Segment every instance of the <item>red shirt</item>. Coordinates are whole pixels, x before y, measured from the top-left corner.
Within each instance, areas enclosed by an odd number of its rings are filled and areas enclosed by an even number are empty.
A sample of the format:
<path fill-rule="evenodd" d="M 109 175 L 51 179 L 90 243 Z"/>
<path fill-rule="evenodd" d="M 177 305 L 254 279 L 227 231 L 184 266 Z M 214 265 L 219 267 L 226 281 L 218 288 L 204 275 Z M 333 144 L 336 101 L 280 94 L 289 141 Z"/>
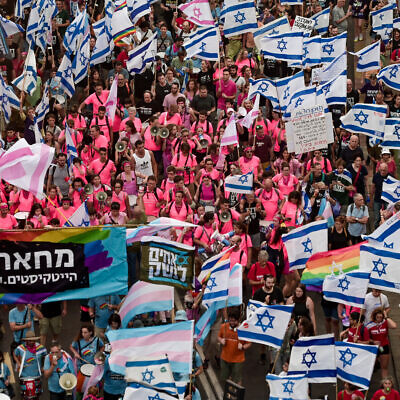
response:
<path fill-rule="evenodd" d="M 360 391 L 356 390 L 351 394 L 349 394 L 344 390 L 340 392 L 339 392 L 337 396 L 337 400 L 352 400 L 353 398 L 353 396 L 360 396 L 361 398 L 365 398 L 364 394 Z"/>
<path fill-rule="evenodd" d="M 386 392 L 382 389 L 381 389 L 374 393 L 374 394 L 371 400 L 400 400 L 400 396 L 399 392 L 393 389 L 389 392 Z"/>
<path fill-rule="evenodd" d="M 372 322 L 369 325 L 369 334 L 372 340 L 380 342 L 380 346 L 384 346 L 389 344 L 387 319 L 385 320 L 380 323 L 376 323 Z"/>
<path fill-rule="evenodd" d="M 348 342 L 354 342 L 354 337 L 357 331 L 358 338 L 358 342 L 363 341 L 368 341 L 370 340 L 370 336 L 368 330 L 364 325 L 360 325 L 358 328 L 358 329 L 354 327 L 350 327 L 348 333 Z"/>
<path fill-rule="evenodd" d="M 252 285 L 252 295 L 254 295 L 255 291 L 261 288 L 263 285 L 261 282 L 261 278 L 262 279 L 264 275 L 271 275 L 275 277 L 276 276 L 275 267 L 273 263 L 268 261 L 265 267 L 261 267 L 260 263 L 258 262 L 257 262 L 251 266 L 250 271 L 249 271 L 247 276 L 249 280 L 258 281 L 260 280 L 260 284 L 256 285 Z"/>

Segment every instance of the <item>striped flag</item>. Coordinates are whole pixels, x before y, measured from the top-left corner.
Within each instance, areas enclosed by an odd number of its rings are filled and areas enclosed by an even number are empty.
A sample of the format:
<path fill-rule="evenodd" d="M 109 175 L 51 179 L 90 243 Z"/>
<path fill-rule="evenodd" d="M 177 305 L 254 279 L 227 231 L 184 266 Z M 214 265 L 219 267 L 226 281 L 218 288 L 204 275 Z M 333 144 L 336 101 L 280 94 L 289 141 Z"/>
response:
<path fill-rule="evenodd" d="M 142 386 L 132 387 L 130 386 L 126 388 L 125 393 L 123 399 L 126 400 L 176 400 L 176 397 L 158 391 L 147 387 L 140 387 Z"/>
<path fill-rule="evenodd" d="M 268 35 L 274 35 L 286 33 L 290 32 L 291 28 L 287 16 L 282 16 L 284 17 L 279 18 L 268 23 L 256 29 L 253 33 L 254 40 L 257 48 L 261 50 L 261 44 L 260 40 L 264 37 Z"/>
<path fill-rule="evenodd" d="M 71 175 L 73 168 L 73 161 L 77 156 L 78 158 L 78 153 L 73 140 L 71 131 L 67 123 L 65 125 L 65 140 L 66 144 L 67 164 Z"/>
<path fill-rule="evenodd" d="M 126 63 L 126 67 L 130 74 L 138 74 L 142 73 L 145 69 L 147 63 L 152 62 L 155 58 L 157 51 L 157 42 L 156 38 L 157 34 L 155 33 L 147 40 L 141 44 L 135 47 L 133 50 L 129 51 L 128 56 L 129 57 Z"/>
<path fill-rule="evenodd" d="M 132 285 L 119 311 L 119 314 L 121 318 L 122 328 L 126 328 L 131 320 L 137 315 L 150 312 L 171 310 L 174 305 L 174 289 L 172 286 L 158 285 L 141 281 L 139 281 Z"/>
<path fill-rule="evenodd" d="M 213 324 L 215 323 L 218 309 L 220 310 L 219 303 L 213 301 L 210 306 L 202 315 L 195 325 L 196 342 L 201 346 L 204 344 L 204 341 L 208 335 Z"/>
<path fill-rule="evenodd" d="M 277 60 L 292 62 L 296 61 L 301 63 L 303 54 L 303 32 L 290 32 L 271 36 L 266 36 L 260 40 L 261 44 L 261 50 L 265 58 L 269 58 Z"/>
<path fill-rule="evenodd" d="M 396 3 L 392 3 L 385 6 L 380 9 L 371 12 L 372 22 L 372 30 L 376 33 L 380 35 L 382 39 L 385 44 L 390 40 L 393 28 L 393 11 L 396 7 Z"/>
<path fill-rule="evenodd" d="M 335 77 L 331 80 L 318 86 L 318 92 L 322 92 L 325 97 L 327 105 L 346 105 L 347 93 L 347 69 L 339 75 Z"/>
<path fill-rule="evenodd" d="M 208 0 L 194 0 L 178 6 L 178 8 L 185 14 L 187 19 L 191 21 L 195 24 L 199 26 L 214 26 L 214 19 L 213 19 L 210 7 Z"/>
<path fill-rule="evenodd" d="M 185 374 L 192 374 L 193 340 L 193 321 L 185 321 L 172 324 L 144 328 L 111 330 L 106 333 L 106 335 L 111 344 L 112 350 L 109 361 L 110 367 L 113 372 L 125 375 L 125 371 L 126 363 L 133 357 L 157 357 L 161 354 L 166 354 L 170 362 L 171 368 L 173 372 Z"/>
<path fill-rule="evenodd" d="M 321 200 L 320 207 L 317 215 L 323 217 L 325 221 L 327 221 L 328 228 L 332 227 L 334 225 L 334 221 L 332 207 L 330 203 L 327 199 L 325 195 Z"/>
<path fill-rule="evenodd" d="M 18 24 L 7 19 L 0 15 L 0 23 L 7 37 L 8 37 L 15 34 L 20 32 L 24 32 L 24 30 L 21 25 Z"/>
<path fill-rule="evenodd" d="M 243 0 L 245 1 L 233 0 L 225 0 L 223 9 L 221 12 L 221 18 L 224 18 L 224 26 L 223 28 L 224 36 L 228 38 L 234 36 L 253 31 L 258 28 L 255 5 L 253 1 Z"/>
<path fill-rule="evenodd" d="M 383 140 L 380 145 L 382 148 L 393 149 L 400 149 L 400 119 L 396 118 L 386 118 L 385 123 L 384 135 Z"/>
<path fill-rule="evenodd" d="M 200 283 L 205 283 L 208 279 L 213 271 L 218 268 L 228 260 L 233 249 L 233 247 L 231 247 L 216 255 L 211 257 L 204 262 L 201 268 L 200 274 L 199 274 L 197 278 Z"/>
<path fill-rule="evenodd" d="M 126 364 L 125 377 L 128 383 L 131 382 L 135 382 L 150 385 L 154 388 L 162 390 L 172 395 L 177 395 L 177 389 L 174 380 L 169 361 L 165 355 L 160 357 L 150 358 L 144 358 L 142 357 L 129 359 Z"/>
<path fill-rule="evenodd" d="M 385 85 L 399 92 L 400 88 L 400 66 L 397 64 L 393 64 L 381 69 L 377 75 L 377 79 L 384 82 Z"/>
<path fill-rule="evenodd" d="M 335 275 L 329 275 L 325 277 L 323 284 L 323 296 L 326 300 L 360 308 L 363 308 L 368 287 L 370 274 L 366 272 L 355 271 L 337 276 Z"/>
<path fill-rule="evenodd" d="M 270 389 L 269 400 L 308 400 L 308 381 L 306 375 L 299 375 L 281 376 L 270 374 L 266 375 L 266 382 L 267 380 Z"/>
<path fill-rule="evenodd" d="M 265 305 L 256 309 L 249 319 L 246 320 L 237 328 L 238 338 L 246 341 L 258 343 L 274 347 L 279 349 L 282 345 L 284 336 L 293 311 L 294 305 L 279 305 L 265 306 Z"/>
<path fill-rule="evenodd" d="M 305 87 L 304 82 L 304 73 L 305 72 L 301 71 L 293 75 L 275 81 L 280 107 L 280 112 L 285 112 L 288 105 L 292 97 L 297 91 L 302 89 Z"/>
<path fill-rule="evenodd" d="M 200 59 L 211 60 L 218 60 L 219 54 L 219 34 L 215 27 L 209 27 L 202 29 L 197 29 L 190 37 L 186 39 L 183 45 L 185 48 L 187 53 L 186 58 L 189 59 L 195 56 Z"/>
<path fill-rule="evenodd" d="M 67 96 L 72 97 L 75 92 L 75 87 L 71 60 L 67 53 L 64 55 L 56 74 L 56 79 L 58 79 L 60 88 L 63 89 Z"/>
<path fill-rule="evenodd" d="M 291 351 L 288 375 L 306 374 L 309 383 L 336 383 L 336 370 L 335 347 L 334 334 L 327 334 L 325 335 L 307 337 L 300 337 L 293 346 Z"/>
<path fill-rule="evenodd" d="M 90 37 L 89 32 L 84 36 L 82 41 L 79 46 L 76 54 L 72 64 L 72 71 L 74 76 L 74 80 L 75 84 L 79 83 L 87 76 L 89 64 L 90 56 Z"/>
<path fill-rule="evenodd" d="M 89 213 L 87 205 L 87 201 L 85 200 L 76 210 L 69 219 L 69 220 L 64 223 L 64 226 L 69 227 L 88 227 L 90 224 L 90 220 Z"/>
<path fill-rule="evenodd" d="M 322 252 L 327 251 L 328 247 L 328 230 L 327 221 L 316 221 L 293 230 L 289 233 L 282 236 L 282 239 L 285 244 L 289 258 L 290 270 L 300 269 L 305 268 L 307 262 L 312 255 Z"/>
<path fill-rule="evenodd" d="M 381 197 L 381 201 L 382 200 L 390 204 L 397 203 L 400 199 L 400 181 L 390 176 L 388 176 L 383 182 Z"/>
<path fill-rule="evenodd" d="M 400 229 L 400 212 L 398 212 L 384 222 L 373 232 L 364 239 L 368 239 L 368 242 L 376 247 L 380 243 L 383 247 L 388 248 L 395 249 L 399 248 L 398 233 Z"/>
<path fill-rule="evenodd" d="M 17 0 L 16 2 L 15 13 L 15 17 L 19 18 L 20 19 L 24 19 L 25 15 L 24 10 L 26 8 L 30 8 L 32 3 L 32 0 Z"/>
<path fill-rule="evenodd" d="M 50 98 L 49 90 L 50 92 L 49 83 L 48 81 L 44 84 L 44 88 L 42 96 L 40 103 L 36 106 L 35 110 L 36 116 L 36 121 L 38 124 L 42 122 L 45 118 L 47 114 L 50 110 L 49 104 Z"/>
<path fill-rule="evenodd" d="M 249 91 L 248 98 L 251 98 L 255 94 L 259 94 L 264 97 L 270 100 L 273 104 L 279 104 L 277 90 L 274 81 L 269 79 L 264 78 L 255 80 L 251 78 L 249 79 L 250 85 Z"/>
<path fill-rule="evenodd" d="M 328 32 L 330 13 L 330 7 L 328 7 L 310 17 L 315 21 L 314 29 L 318 32 L 318 33 L 322 35 L 327 33 Z"/>
<path fill-rule="evenodd" d="M 225 178 L 225 189 L 230 192 L 237 193 L 243 193 L 241 194 L 251 193 L 253 190 L 253 172 L 249 172 L 242 175 L 237 175 L 229 176 Z"/>
<path fill-rule="evenodd" d="M 221 139 L 221 146 L 226 146 L 234 144 L 238 144 L 238 137 L 236 127 L 236 123 L 233 113 L 232 115 L 225 130 Z"/>
<path fill-rule="evenodd" d="M 136 25 L 140 19 L 151 12 L 150 5 L 150 3 L 146 0 L 126 0 L 128 14 L 130 18 L 134 25 Z"/>
<path fill-rule="evenodd" d="M 20 108 L 20 101 L 10 86 L 6 85 L 1 75 L 0 76 L 0 100 L 1 102 L 0 106 L 6 123 L 9 123 L 11 115 L 11 108 L 18 109 Z"/>
<path fill-rule="evenodd" d="M 77 15 L 69 26 L 66 30 L 63 41 L 63 45 L 66 50 L 67 54 L 70 55 L 78 51 L 82 42 L 84 38 L 87 34 L 89 29 L 89 21 L 87 13 L 85 8 L 82 12 Z"/>
<path fill-rule="evenodd" d="M 378 41 L 367 46 L 354 54 L 359 57 L 357 64 L 357 72 L 363 72 L 380 69 L 381 64 L 380 63 L 380 52 L 381 42 L 379 39 Z"/>
<path fill-rule="evenodd" d="M 37 76 L 36 61 L 35 54 L 32 48 L 29 48 L 27 56 L 25 60 L 23 71 L 21 75 L 12 81 L 12 84 L 16 86 L 19 90 L 28 93 L 31 97 L 36 88 L 37 80 Z"/>
<path fill-rule="evenodd" d="M 378 348 L 378 346 L 374 346 L 363 344 L 344 342 L 335 342 L 335 348 L 337 371 L 337 376 L 343 381 L 348 382 L 362 389 L 368 390 L 370 387 L 370 383 L 376 359 Z"/>
<path fill-rule="evenodd" d="M 116 6 L 112 16 L 111 23 L 111 32 L 115 45 L 120 47 L 128 45 L 122 40 L 136 33 L 136 29 L 133 24 L 129 17 L 127 5 L 125 0 L 119 0 L 115 2 Z"/>
<path fill-rule="evenodd" d="M 321 36 L 314 36 L 310 38 L 304 38 L 303 45 L 303 52 L 302 63 L 304 67 L 314 66 L 321 63 Z"/>
<path fill-rule="evenodd" d="M 347 52 L 343 52 L 331 62 L 330 63 L 323 66 L 322 70 L 320 73 L 319 80 L 320 84 L 322 84 L 329 81 L 334 77 L 338 76 L 344 72 L 342 71 L 347 71 Z"/>
<path fill-rule="evenodd" d="M 321 62 L 326 63 L 332 62 L 336 58 L 343 54 L 347 50 L 346 46 L 347 36 L 347 32 L 344 32 L 336 36 L 328 38 L 321 38 Z"/>

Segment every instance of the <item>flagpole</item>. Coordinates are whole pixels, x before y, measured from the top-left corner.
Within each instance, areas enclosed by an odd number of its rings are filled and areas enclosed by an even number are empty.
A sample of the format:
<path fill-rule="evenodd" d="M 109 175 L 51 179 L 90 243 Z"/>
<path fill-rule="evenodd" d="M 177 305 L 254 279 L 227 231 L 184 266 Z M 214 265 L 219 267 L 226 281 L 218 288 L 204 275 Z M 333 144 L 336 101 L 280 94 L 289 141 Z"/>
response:
<path fill-rule="evenodd" d="M 61 211 L 59 211 L 60 215 L 65 219 L 67 224 L 70 226 L 69 219 L 67 218 L 66 217 Z M 45 194 L 46 199 L 56 208 L 57 208 L 55 203 Z"/>

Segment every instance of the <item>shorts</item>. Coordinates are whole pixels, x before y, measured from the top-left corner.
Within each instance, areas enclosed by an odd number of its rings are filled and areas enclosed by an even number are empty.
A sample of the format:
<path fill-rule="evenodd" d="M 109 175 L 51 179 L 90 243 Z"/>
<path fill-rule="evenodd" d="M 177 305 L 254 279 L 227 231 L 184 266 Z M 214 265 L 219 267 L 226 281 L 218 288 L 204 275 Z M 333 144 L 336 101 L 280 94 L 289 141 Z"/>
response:
<path fill-rule="evenodd" d="M 96 326 L 95 327 L 95 336 L 100 337 L 100 338 L 104 337 L 104 336 L 106 329 L 107 328 L 100 328 Z"/>
<path fill-rule="evenodd" d="M 253 234 L 249 235 L 251 240 L 252 244 L 253 247 L 258 248 L 260 247 L 261 243 L 260 233 L 255 233 L 257 234 Z"/>
<path fill-rule="evenodd" d="M 381 346 L 379 346 L 378 351 L 378 355 L 377 353 L 378 357 L 380 355 L 385 355 L 390 353 L 390 349 L 388 343 L 387 345 Z"/>
<path fill-rule="evenodd" d="M 335 320 L 339 320 L 337 309 L 337 303 L 325 300 L 326 299 L 322 299 L 321 304 L 326 319 L 327 318 L 333 319 Z"/>
<path fill-rule="evenodd" d="M 227 362 L 222 359 L 221 360 L 221 377 L 224 383 L 226 379 L 232 378 L 230 379 L 234 382 L 237 383 L 241 382 L 242 378 L 242 371 L 243 363 L 235 363 Z"/>
<path fill-rule="evenodd" d="M 45 318 L 45 317 L 39 320 L 40 334 L 42 336 L 46 336 L 48 332 L 50 327 L 52 332 L 54 335 L 58 335 L 61 333 L 62 325 L 62 317 L 60 316 L 54 316 L 56 317 L 49 318 Z"/>

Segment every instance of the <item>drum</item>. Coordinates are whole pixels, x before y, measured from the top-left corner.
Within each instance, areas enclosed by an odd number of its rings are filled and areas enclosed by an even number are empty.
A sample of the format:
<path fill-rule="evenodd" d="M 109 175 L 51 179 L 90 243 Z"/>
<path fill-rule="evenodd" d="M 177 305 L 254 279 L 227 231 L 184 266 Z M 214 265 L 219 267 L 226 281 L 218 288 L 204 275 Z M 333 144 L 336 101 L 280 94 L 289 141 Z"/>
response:
<path fill-rule="evenodd" d="M 39 397 L 41 393 L 41 382 L 40 377 L 28 377 L 22 378 L 21 376 L 20 380 L 20 384 L 21 388 L 22 396 L 23 399 L 35 399 Z"/>
<path fill-rule="evenodd" d="M 15 213 L 14 217 L 18 220 L 24 220 L 28 218 L 29 214 L 29 212 L 19 212 Z"/>
<path fill-rule="evenodd" d="M 80 368 L 77 378 L 77 383 L 76 388 L 77 392 L 84 393 L 90 377 L 92 374 L 95 367 L 95 365 L 89 364 L 83 364 Z"/>

